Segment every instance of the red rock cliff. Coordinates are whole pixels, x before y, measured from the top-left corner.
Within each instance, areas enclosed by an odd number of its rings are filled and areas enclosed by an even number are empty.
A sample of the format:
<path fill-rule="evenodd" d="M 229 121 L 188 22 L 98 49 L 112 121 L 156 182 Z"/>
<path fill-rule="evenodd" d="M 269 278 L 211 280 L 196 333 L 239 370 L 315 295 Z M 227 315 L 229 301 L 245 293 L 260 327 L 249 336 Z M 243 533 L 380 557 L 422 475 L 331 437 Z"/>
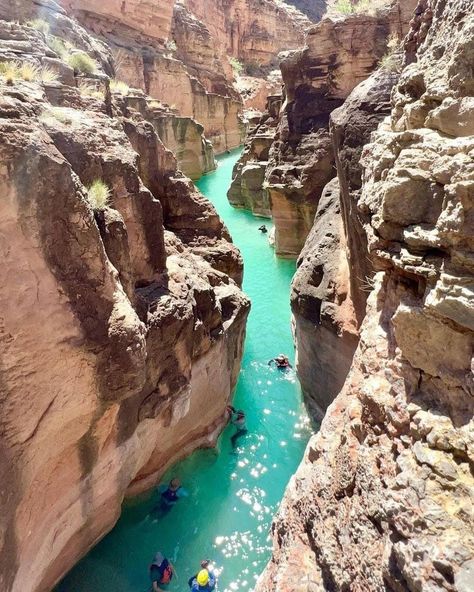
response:
<path fill-rule="evenodd" d="M 343 389 L 327 411 L 319 433 L 311 440 L 302 464 L 290 484 L 273 528 L 274 550 L 271 562 L 257 585 L 257 591 L 277 590 L 353 591 L 470 592 L 474 583 L 473 446 L 474 383 L 473 368 L 474 325 L 472 252 L 474 248 L 472 154 L 474 138 L 474 90 L 472 74 L 474 23 L 470 2 L 463 0 L 420 0 L 405 45 L 405 66 L 391 96 L 391 114 L 387 121 L 381 123 L 362 153 L 362 189 L 357 193 L 358 176 L 348 185 L 351 149 L 348 133 L 375 96 L 368 86 L 360 87 L 334 119 L 340 162 L 338 176 L 359 212 L 375 272 L 359 344 Z M 322 256 L 320 240 L 308 255 Z"/>
<path fill-rule="evenodd" d="M 107 49 L 51 2 L 0 2 L 0 30 L 0 61 L 11 65 L 0 72 L 0 249 L 2 257 L 0 291 L 0 477 L 0 589 L 6 592 L 47 591 L 117 521 L 124 495 L 141 491 L 155 483 L 167 466 L 197 447 L 212 445 L 224 424 L 223 415 L 238 374 L 249 303 L 238 288 L 242 278 L 242 261 L 216 211 L 179 170 L 173 154 L 164 147 L 155 130 L 155 112 L 146 99 L 111 93 L 105 70 L 113 64 Z M 80 77 L 49 45 L 59 50 L 59 38 L 73 45 L 96 60 L 97 73 Z M 50 25 L 24 23 L 39 14 Z M 89 189 L 96 180 L 102 182 L 102 190 Z"/>

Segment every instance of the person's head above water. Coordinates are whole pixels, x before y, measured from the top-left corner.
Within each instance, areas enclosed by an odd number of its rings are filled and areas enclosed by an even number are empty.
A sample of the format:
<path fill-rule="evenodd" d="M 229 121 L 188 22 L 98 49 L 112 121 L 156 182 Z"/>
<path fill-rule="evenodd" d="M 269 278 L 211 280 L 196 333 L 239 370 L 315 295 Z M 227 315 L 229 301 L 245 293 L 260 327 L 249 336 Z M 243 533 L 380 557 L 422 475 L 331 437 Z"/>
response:
<path fill-rule="evenodd" d="M 181 487 L 181 483 L 179 479 L 177 478 L 173 478 L 170 482 L 169 484 L 169 488 L 172 490 L 176 490 L 180 488 Z"/>
<path fill-rule="evenodd" d="M 204 559 L 206 560 L 202 560 L 200 564 L 202 569 L 207 569 L 209 567 L 210 561 L 209 559 Z"/>
<path fill-rule="evenodd" d="M 208 584 L 209 580 L 209 573 L 207 569 L 202 569 L 197 575 L 197 581 L 200 587 L 201 586 L 205 586 Z"/>

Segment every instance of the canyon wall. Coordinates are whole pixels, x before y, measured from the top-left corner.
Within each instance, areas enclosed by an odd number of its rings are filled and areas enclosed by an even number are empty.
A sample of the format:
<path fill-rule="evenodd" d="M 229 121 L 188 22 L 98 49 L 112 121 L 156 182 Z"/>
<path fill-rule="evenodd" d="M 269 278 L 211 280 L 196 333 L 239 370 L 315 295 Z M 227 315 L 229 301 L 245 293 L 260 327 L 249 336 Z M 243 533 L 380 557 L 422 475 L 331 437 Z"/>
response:
<path fill-rule="evenodd" d="M 406 29 L 415 4 L 414 0 L 401 0 L 370 14 L 366 13 L 326 18 L 308 30 L 305 49 L 287 53 L 281 64 L 284 87 L 284 102 L 268 160 L 264 183 L 268 194 L 275 226 L 275 247 L 278 255 L 297 258 L 311 229 L 321 194 L 326 184 L 334 177 L 335 156 L 328 130 L 330 112 L 342 104 L 354 87 L 370 75 L 386 51 L 389 39 L 393 34 L 401 38 Z"/>
<path fill-rule="evenodd" d="M 157 134 L 156 112 L 148 98 L 110 92 L 108 73 L 115 67 L 107 48 L 50 1 L 0 2 L 0 34 L 0 61 L 12 67 L 0 69 L 0 247 L 2 262 L 0 269 L 0 481 L 0 588 L 6 592 L 43 592 L 51 589 L 61 576 L 114 525 L 119 516 L 123 497 L 151 487 L 169 465 L 199 446 L 212 446 L 225 422 L 224 416 L 239 370 L 249 303 L 240 290 L 243 263 L 216 211 L 183 174 Z M 79 76 L 50 46 L 52 33 L 92 56 L 97 61 L 97 73 Z M 51 33 L 37 30 L 38 23 L 25 24 L 24 19 L 39 15 L 50 24 Z M 95 181 L 102 181 L 102 188 L 90 189 Z M 154 25 L 159 32 L 163 23 L 159 20 Z"/>
<path fill-rule="evenodd" d="M 107 2 L 100 4 L 86 0 L 61 0 L 61 4 L 89 30 L 108 44 L 115 58 L 115 76 L 130 86 L 142 90 L 152 97 L 166 103 L 184 117 L 194 119 L 203 126 L 206 136 L 212 143 L 217 153 L 236 147 L 241 144 L 245 132 L 239 115 L 242 105 L 241 98 L 233 87 L 231 70 L 228 64 L 226 74 L 221 53 L 205 26 L 179 4 L 174 2 Z"/>
<path fill-rule="evenodd" d="M 301 46 L 304 42 L 305 34 L 305 29 L 311 25 L 311 21 L 300 12 L 287 4 L 276 0 L 183 0 L 184 5 L 205 24 L 218 44 L 224 48 L 227 54 L 233 56 L 248 65 L 259 66 L 275 66 L 279 63 L 276 58 L 279 52 Z"/>
<path fill-rule="evenodd" d="M 360 293 L 358 305 L 353 293 L 354 319 L 365 312 L 360 331 L 360 341 L 342 390 L 327 410 L 319 433 L 310 440 L 303 462 L 290 483 L 273 527 L 274 555 L 255 589 L 259 592 L 270 590 L 469 592 L 474 588 L 474 482 L 472 470 L 474 455 L 474 392 L 473 359 L 474 331 L 473 202 L 474 89 L 472 71 L 474 51 L 474 20 L 469 0 L 420 0 L 404 44 L 404 66 L 391 94 L 390 116 L 381 122 L 376 107 L 378 101 L 384 113 L 388 90 L 381 93 L 380 76 L 390 86 L 387 73 L 379 72 L 356 89 L 343 107 L 333 114 L 332 131 L 338 162 L 338 178 L 323 191 L 315 224 L 302 256 L 301 267 L 309 269 L 305 286 L 303 273 L 295 282 L 311 294 L 302 301 L 314 316 L 330 299 L 315 291 L 333 277 L 337 252 L 350 255 L 349 275 L 365 267 L 360 260 L 368 255 L 375 274 L 367 279 L 368 301 Z M 375 115 L 376 132 L 369 138 L 371 113 Z M 319 347 L 326 347 L 323 332 L 317 336 Z M 356 285 L 356 278 L 346 280 L 349 291 Z M 323 264 L 324 275 L 311 276 Z M 355 164 L 362 150 L 362 170 Z"/>

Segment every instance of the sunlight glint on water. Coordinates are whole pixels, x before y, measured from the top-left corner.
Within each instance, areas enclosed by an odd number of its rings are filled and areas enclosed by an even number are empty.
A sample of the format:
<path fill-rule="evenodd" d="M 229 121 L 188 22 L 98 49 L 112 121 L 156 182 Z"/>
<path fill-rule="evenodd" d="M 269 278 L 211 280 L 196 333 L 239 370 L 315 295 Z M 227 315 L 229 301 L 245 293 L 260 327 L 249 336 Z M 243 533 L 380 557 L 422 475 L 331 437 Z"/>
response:
<path fill-rule="evenodd" d="M 276 259 L 266 237 L 257 230 L 263 221 L 243 211 L 233 209 L 227 202 L 226 193 L 230 183 L 232 168 L 240 153 L 236 151 L 219 159 L 219 170 L 199 180 L 198 187 L 216 206 L 244 257 L 245 269 L 244 289 L 252 301 L 244 358 L 234 404 L 246 411 L 249 433 L 241 442 L 236 454 L 232 454 L 229 439 L 233 431 L 230 427 L 223 434 L 217 451 L 199 451 L 173 468 L 166 477 L 178 475 L 190 494 L 157 523 L 148 516 L 157 499 L 155 491 L 127 504 L 117 525 L 70 573 L 57 589 L 61 592 L 145 592 L 149 591 L 148 566 L 155 552 L 160 549 L 175 564 L 177 576 L 169 587 L 170 592 L 186 592 L 188 578 L 197 571 L 201 558 L 211 558 L 221 571 L 218 590 L 227 592 L 252 590 L 256 579 L 270 556 L 271 542 L 268 535 L 272 517 L 282 497 L 286 484 L 300 461 L 309 435 L 308 421 L 300 400 L 300 391 L 293 372 L 283 374 L 267 365 L 268 359 L 281 352 L 294 355 L 290 329 L 289 286 L 295 267 L 294 262 Z"/>

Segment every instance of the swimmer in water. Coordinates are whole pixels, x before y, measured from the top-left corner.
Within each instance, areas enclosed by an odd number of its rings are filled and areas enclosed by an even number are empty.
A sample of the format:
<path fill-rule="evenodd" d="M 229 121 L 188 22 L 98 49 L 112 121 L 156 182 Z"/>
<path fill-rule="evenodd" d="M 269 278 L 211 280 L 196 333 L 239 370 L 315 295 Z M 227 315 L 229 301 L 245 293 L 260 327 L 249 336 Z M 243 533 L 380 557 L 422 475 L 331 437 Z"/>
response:
<path fill-rule="evenodd" d="M 239 439 L 249 432 L 246 426 L 245 412 L 241 410 L 237 410 L 232 406 L 228 406 L 227 411 L 229 415 L 229 422 L 237 428 L 231 439 L 232 446 L 235 450 Z"/>
<path fill-rule="evenodd" d="M 258 229 L 261 233 L 265 234 L 269 231 L 268 230 L 265 224 L 261 225 Z"/>
<path fill-rule="evenodd" d="M 287 356 L 283 354 L 279 354 L 278 356 L 272 359 L 268 362 L 269 367 L 273 364 L 275 364 L 278 369 L 280 369 L 284 370 L 292 368 L 292 366 Z"/>

